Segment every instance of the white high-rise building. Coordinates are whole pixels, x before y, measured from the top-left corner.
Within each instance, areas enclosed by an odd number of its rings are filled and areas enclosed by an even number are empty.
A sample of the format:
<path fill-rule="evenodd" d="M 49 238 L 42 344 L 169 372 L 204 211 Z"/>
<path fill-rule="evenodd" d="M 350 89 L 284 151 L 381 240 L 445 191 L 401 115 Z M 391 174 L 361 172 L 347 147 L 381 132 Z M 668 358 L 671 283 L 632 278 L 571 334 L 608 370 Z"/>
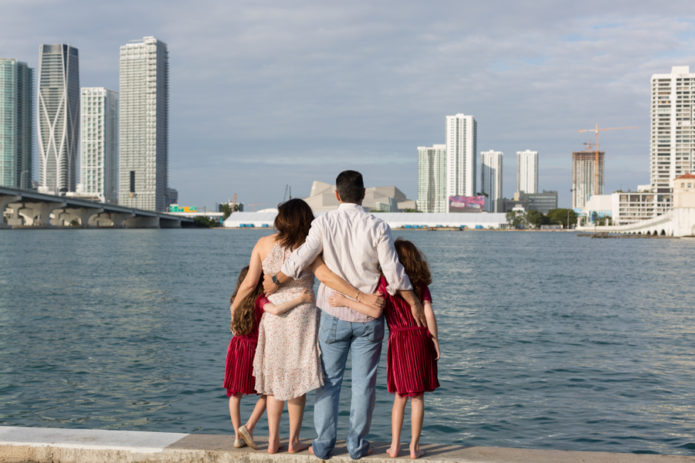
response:
<path fill-rule="evenodd" d="M 502 212 L 503 208 L 502 199 L 503 195 L 502 184 L 503 153 L 500 151 L 491 150 L 481 152 L 481 192 L 487 195 L 486 208 L 487 212 Z"/>
<path fill-rule="evenodd" d="M 523 192 L 529 194 L 538 193 L 538 152 L 527 149 L 523 151 L 517 151 L 517 192 Z"/>
<path fill-rule="evenodd" d="M 119 204 L 143 209 L 163 211 L 168 205 L 168 58 L 167 45 L 153 37 L 145 37 L 140 41 L 135 41 L 120 47 L 120 63 L 119 150 Z"/>
<path fill-rule="evenodd" d="M 439 213 L 443 213 L 447 212 L 446 177 L 447 166 L 446 161 L 446 145 L 442 144 L 436 144 L 430 147 L 418 147 L 418 196 L 417 205 L 420 212 Z"/>
<path fill-rule="evenodd" d="M 446 188 L 447 200 L 451 196 L 473 196 L 476 192 L 476 155 L 477 151 L 476 140 L 477 126 L 473 116 L 461 114 L 446 116 L 446 146 L 447 168 L 447 184 Z"/>
<path fill-rule="evenodd" d="M 80 176 L 83 194 L 98 196 L 103 202 L 116 203 L 118 198 L 118 93 L 102 87 L 89 87 L 81 89 L 81 125 L 82 129 L 81 148 Z"/>
<path fill-rule="evenodd" d="M 28 67 L 26 63 L 7 58 L 0 58 L 0 186 L 13 188 L 32 189 L 33 91 L 33 69 Z"/>
<path fill-rule="evenodd" d="M 63 194 L 67 192 L 74 192 L 76 188 L 80 113 L 80 95 L 78 49 L 65 44 L 45 44 L 40 47 L 37 114 L 39 161 L 39 191 L 48 193 Z"/>
<path fill-rule="evenodd" d="M 652 191 L 658 195 L 657 203 L 670 203 L 674 179 L 679 176 L 695 172 L 695 73 L 690 72 L 689 66 L 673 66 L 670 74 L 654 74 L 651 78 L 651 120 L 650 143 L 650 174 Z"/>

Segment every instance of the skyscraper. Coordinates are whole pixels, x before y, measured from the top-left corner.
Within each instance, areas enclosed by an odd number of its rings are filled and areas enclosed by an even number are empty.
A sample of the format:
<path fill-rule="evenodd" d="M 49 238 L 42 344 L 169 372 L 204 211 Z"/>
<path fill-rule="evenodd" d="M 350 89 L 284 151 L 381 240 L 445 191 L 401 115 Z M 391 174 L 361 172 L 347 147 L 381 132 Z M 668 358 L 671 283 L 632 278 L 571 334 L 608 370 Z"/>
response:
<path fill-rule="evenodd" d="M 118 201 L 118 93 L 102 87 L 88 87 L 81 89 L 81 125 L 82 129 L 80 175 L 82 187 L 82 193 L 101 197 L 102 201 L 113 203 Z"/>
<path fill-rule="evenodd" d="M 78 49 L 65 44 L 45 44 L 40 46 L 37 116 L 38 126 L 39 170 L 39 191 L 61 194 L 74 191 L 76 186 L 77 160 L 79 133 L 79 99 L 80 95 Z"/>
<path fill-rule="evenodd" d="M 0 186 L 15 188 L 28 189 L 32 188 L 33 84 L 33 70 L 25 63 L 10 59 L 0 58 Z"/>
<path fill-rule="evenodd" d="M 163 211 L 167 208 L 168 176 L 168 56 L 167 45 L 153 37 L 148 36 L 120 47 L 120 93 L 119 150 L 119 204 L 144 209 Z"/>
<path fill-rule="evenodd" d="M 583 209 L 590 197 L 594 194 L 596 153 L 593 151 L 572 152 L 572 177 L 571 192 L 572 198 L 571 205 L 573 209 Z M 599 151 L 599 177 L 598 194 L 603 194 L 604 190 L 604 151 Z"/>
<path fill-rule="evenodd" d="M 650 170 L 652 192 L 665 196 L 656 202 L 670 201 L 674 179 L 682 175 L 695 172 L 695 73 L 691 73 L 689 66 L 673 66 L 670 74 L 654 74 L 651 78 L 651 120 L 650 143 Z"/>
<path fill-rule="evenodd" d="M 538 151 L 527 150 L 521 151 L 517 151 L 517 192 L 534 193 L 538 193 Z"/>
<path fill-rule="evenodd" d="M 421 212 L 440 213 L 447 212 L 446 179 L 446 145 L 442 144 L 437 144 L 430 147 L 418 147 L 418 198 L 417 202 L 418 208 Z"/>
<path fill-rule="evenodd" d="M 503 153 L 500 151 L 491 150 L 481 152 L 481 192 L 487 195 L 486 211 L 491 212 L 501 212 L 503 209 L 502 196 L 503 198 L 502 184 Z"/>
<path fill-rule="evenodd" d="M 446 147 L 447 169 L 447 181 L 446 192 L 447 196 L 473 196 L 476 192 L 476 157 L 477 149 L 476 142 L 477 125 L 473 116 L 461 114 L 446 116 Z"/>

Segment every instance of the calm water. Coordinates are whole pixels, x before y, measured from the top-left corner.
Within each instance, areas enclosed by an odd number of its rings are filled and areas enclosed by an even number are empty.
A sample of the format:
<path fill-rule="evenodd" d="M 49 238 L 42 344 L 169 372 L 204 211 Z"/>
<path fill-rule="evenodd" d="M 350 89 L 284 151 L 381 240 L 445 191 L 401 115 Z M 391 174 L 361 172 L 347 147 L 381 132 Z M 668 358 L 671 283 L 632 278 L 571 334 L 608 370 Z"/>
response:
<path fill-rule="evenodd" d="M 416 242 L 428 256 L 435 280 L 432 286 L 443 354 L 439 364 L 441 389 L 427 396 L 423 441 L 493 446 L 681 454 L 695 454 L 695 240 L 595 240 L 559 233 L 444 232 L 394 232 Z M 232 432 L 222 383 L 229 322 L 228 299 L 238 271 L 246 262 L 260 231 L 197 230 L 43 231 L 0 231 L 0 424 L 9 425 L 215 433 Z M 371 438 L 389 441 L 391 396 L 385 390 L 385 365 L 383 361 Z M 346 436 L 349 394 L 341 405 L 340 439 Z M 303 437 L 313 437 L 311 406 L 307 407 Z"/>

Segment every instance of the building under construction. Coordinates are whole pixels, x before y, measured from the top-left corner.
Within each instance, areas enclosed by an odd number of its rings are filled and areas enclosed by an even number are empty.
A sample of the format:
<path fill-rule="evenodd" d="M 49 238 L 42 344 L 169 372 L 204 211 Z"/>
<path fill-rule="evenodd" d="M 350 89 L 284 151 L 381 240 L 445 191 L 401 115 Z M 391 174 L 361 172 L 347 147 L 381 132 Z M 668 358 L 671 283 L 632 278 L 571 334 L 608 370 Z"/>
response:
<path fill-rule="evenodd" d="M 596 167 L 596 151 L 580 151 L 572 153 L 572 183 L 571 192 L 573 209 L 582 209 L 593 194 L 604 194 L 604 151 L 598 152 L 598 190 L 595 189 Z"/>

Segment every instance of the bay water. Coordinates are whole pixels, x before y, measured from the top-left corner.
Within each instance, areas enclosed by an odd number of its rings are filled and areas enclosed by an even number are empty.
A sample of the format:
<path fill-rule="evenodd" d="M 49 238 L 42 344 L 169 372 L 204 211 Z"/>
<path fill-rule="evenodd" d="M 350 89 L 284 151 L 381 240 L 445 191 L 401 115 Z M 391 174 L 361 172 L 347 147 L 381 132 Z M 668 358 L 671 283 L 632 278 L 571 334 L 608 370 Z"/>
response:
<path fill-rule="evenodd" d="M 426 411 L 422 442 L 528 448 L 695 455 L 695 239 L 594 239 L 561 232 L 436 232 L 395 230 L 394 235 L 410 239 L 427 254 L 434 280 L 431 286 L 443 354 L 438 366 L 441 388 L 425 397 Z M 0 231 L 0 425 L 206 433 L 232 433 L 222 381 L 229 334 L 229 300 L 239 270 L 246 264 L 255 241 L 269 230 L 6 230 Z M 391 396 L 385 389 L 385 343 L 370 439 L 389 442 Z M 341 398 L 339 439 L 346 438 L 350 384 L 348 373 Z M 309 393 L 302 438 L 313 438 L 312 397 Z M 254 398 L 242 400 L 244 417 L 250 412 Z M 256 434 L 268 431 L 263 418 Z M 407 443 L 410 427 L 406 420 L 403 436 Z M 287 419 L 284 415 L 282 433 L 287 435 Z"/>

